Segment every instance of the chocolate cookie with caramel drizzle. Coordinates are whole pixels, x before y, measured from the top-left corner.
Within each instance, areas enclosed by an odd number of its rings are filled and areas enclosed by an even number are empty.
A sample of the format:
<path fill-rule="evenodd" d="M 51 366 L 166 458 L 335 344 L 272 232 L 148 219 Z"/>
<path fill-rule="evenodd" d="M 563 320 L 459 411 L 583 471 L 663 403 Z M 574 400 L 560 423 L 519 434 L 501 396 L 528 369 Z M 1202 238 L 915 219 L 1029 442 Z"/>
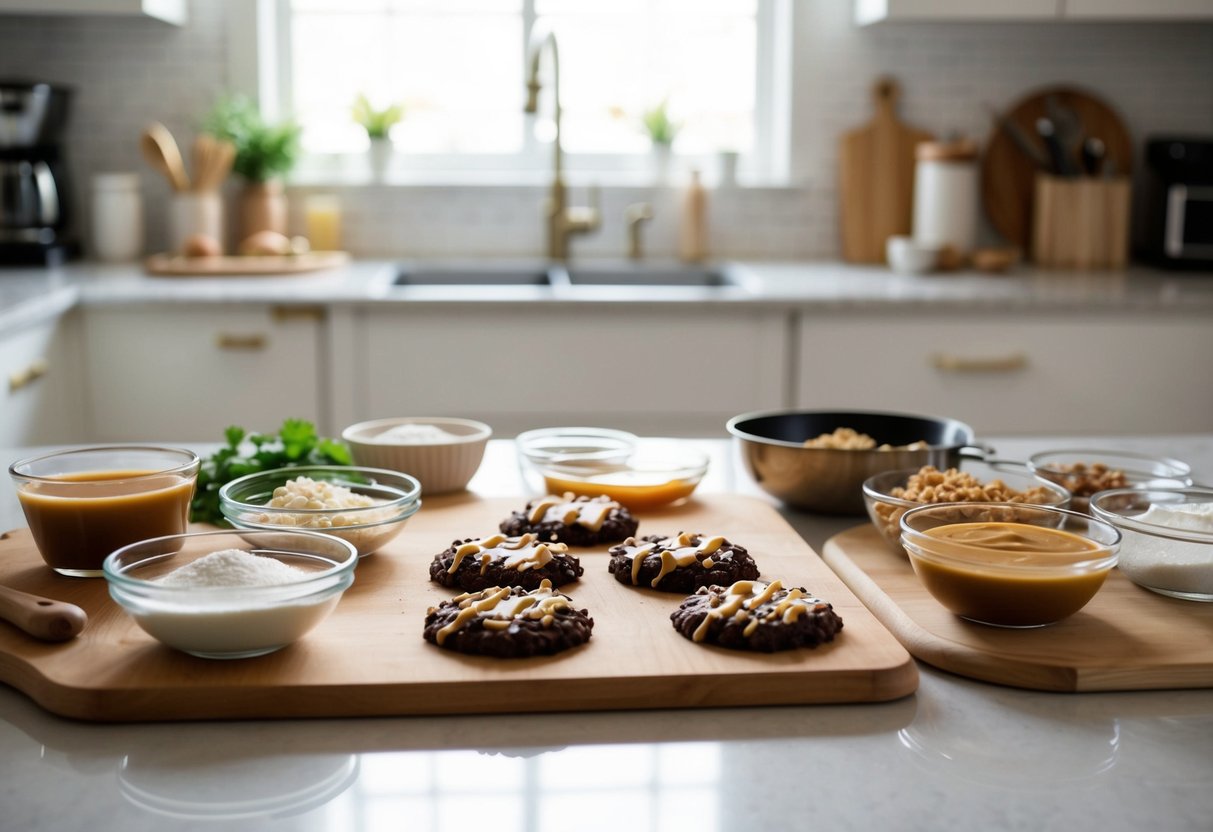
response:
<path fill-rule="evenodd" d="M 746 549 L 722 537 L 683 532 L 673 537 L 653 535 L 637 540 L 630 538 L 622 544 L 611 548 L 608 569 L 622 583 L 664 591 L 688 594 L 700 587 L 722 584 L 727 585 L 739 580 L 757 578 L 760 574 L 757 565 Z"/>
<path fill-rule="evenodd" d="M 585 572 L 577 558 L 568 554 L 565 544 L 539 542 L 535 533 L 513 537 L 497 534 L 486 538 L 457 540 L 445 551 L 434 556 L 430 566 L 430 579 L 443 586 L 473 592 L 496 586 L 520 586 L 528 590 L 538 588 L 545 579 L 553 586 L 560 586 L 577 580 Z"/>
<path fill-rule="evenodd" d="M 768 583 L 743 579 L 728 586 L 703 587 L 682 602 L 679 609 L 670 615 L 674 628 L 685 637 L 697 643 L 708 643 L 732 649 L 771 652 L 802 647 L 814 647 L 833 640 L 844 624 L 830 604 L 812 596 L 803 588 L 785 589 L 779 580 Z"/>
<path fill-rule="evenodd" d="M 621 541 L 635 534 L 639 523 L 623 505 L 604 496 L 589 498 L 567 492 L 561 496 L 549 495 L 528 502 L 523 510 L 514 512 L 498 526 L 501 532 L 513 536 L 530 533 L 538 536 L 539 540 L 563 543 L 574 546 L 592 546 Z"/>
<path fill-rule="evenodd" d="M 555 591 L 549 581 L 543 580 L 539 587 L 528 591 L 521 587 L 490 587 L 475 593 L 466 593 L 428 609 L 422 637 L 437 646 L 462 653 L 514 658 L 554 654 L 589 641 L 594 623 L 587 610 L 577 610 L 569 597 Z"/>

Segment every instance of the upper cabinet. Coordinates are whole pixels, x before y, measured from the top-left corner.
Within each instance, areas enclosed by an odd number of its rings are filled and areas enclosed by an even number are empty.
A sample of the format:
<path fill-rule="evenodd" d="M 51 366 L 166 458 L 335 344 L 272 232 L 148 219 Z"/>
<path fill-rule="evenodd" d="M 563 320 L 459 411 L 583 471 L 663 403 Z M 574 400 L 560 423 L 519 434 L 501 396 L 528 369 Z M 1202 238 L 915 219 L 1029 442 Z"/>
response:
<path fill-rule="evenodd" d="M 1019 0 L 1015 3 L 992 3 L 987 0 L 855 0 L 855 19 L 858 24 L 865 25 L 881 22 L 987 21 L 1180 20 L 1213 20 L 1213 0 Z"/>
<path fill-rule="evenodd" d="M 187 0 L 0 0 L 0 13 L 13 14 L 66 15 L 84 16 L 115 15 L 144 16 L 176 25 L 184 25 L 188 17 Z"/>

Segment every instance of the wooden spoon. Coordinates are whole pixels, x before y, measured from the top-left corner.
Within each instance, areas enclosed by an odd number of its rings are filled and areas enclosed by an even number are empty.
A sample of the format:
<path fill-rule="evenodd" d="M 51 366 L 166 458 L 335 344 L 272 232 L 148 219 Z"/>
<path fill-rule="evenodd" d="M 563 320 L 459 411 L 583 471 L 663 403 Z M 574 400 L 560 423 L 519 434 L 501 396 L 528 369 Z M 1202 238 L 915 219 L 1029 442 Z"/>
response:
<path fill-rule="evenodd" d="M 87 614 L 78 606 L 19 591 L 8 587 L 0 586 L 0 620 L 7 621 L 35 638 L 46 641 L 65 641 L 78 635 L 84 628 L 87 622 Z"/>
<path fill-rule="evenodd" d="M 146 127 L 141 134 L 140 147 L 145 160 L 154 168 L 162 173 L 167 178 L 174 190 L 180 192 L 189 190 L 190 183 L 180 151 L 172 135 L 165 126 L 157 122 L 153 122 Z"/>

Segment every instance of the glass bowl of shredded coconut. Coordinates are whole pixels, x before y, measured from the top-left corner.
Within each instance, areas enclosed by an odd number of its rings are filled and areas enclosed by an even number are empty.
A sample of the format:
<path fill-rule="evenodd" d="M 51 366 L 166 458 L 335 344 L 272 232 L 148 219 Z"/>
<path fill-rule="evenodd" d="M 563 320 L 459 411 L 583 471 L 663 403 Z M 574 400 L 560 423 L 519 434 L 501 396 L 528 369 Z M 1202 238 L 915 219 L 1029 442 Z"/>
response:
<path fill-rule="evenodd" d="M 427 494 L 441 494 L 464 490 L 480 466 L 492 431 L 489 425 L 475 420 L 450 417 L 397 417 L 357 423 L 342 431 L 342 439 L 349 445 L 356 464 L 405 472 L 418 479 Z"/>
<path fill-rule="evenodd" d="M 227 483 L 219 491 L 221 514 L 236 528 L 268 531 L 300 529 L 332 534 L 354 545 L 360 557 L 375 552 L 399 534 L 407 521 L 421 506 L 421 486 L 416 478 L 391 470 L 351 466 L 301 466 L 251 474 Z"/>
<path fill-rule="evenodd" d="M 111 596 L 147 634 L 168 646 L 199 657 L 217 659 L 247 658 L 270 653 L 298 640 L 327 617 L 354 579 L 357 551 L 352 544 L 333 536 L 315 532 L 283 530 L 264 532 L 242 530 L 192 533 L 155 538 L 128 545 L 109 555 L 102 565 Z"/>
<path fill-rule="evenodd" d="M 1089 509 L 1098 518 L 1115 525 L 1123 536 L 1119 567 L 1121 572 L 1139 586 L 1164 595 L 1187 600 L 1213 602 L 1213 489 L 1200 487 L 1155 490 L 1132 488 L 1107 490 L 1092 496 Z"/>

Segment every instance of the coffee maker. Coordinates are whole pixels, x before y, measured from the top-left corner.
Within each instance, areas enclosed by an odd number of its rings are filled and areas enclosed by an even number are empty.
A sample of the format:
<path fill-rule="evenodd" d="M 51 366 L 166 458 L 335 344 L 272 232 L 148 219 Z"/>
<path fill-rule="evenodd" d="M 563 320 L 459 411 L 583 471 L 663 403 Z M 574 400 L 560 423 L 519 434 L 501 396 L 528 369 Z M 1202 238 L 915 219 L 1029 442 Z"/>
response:
<path fill-rule="evenodd" d="M 61 139 L 67 119 L 70 90 L 44 83 L 0 80 L 0 265 L 57 265 L 73 253 L 75 246 L 70 236 L 69 216 L 71 199 L 61 151 Z"/>

